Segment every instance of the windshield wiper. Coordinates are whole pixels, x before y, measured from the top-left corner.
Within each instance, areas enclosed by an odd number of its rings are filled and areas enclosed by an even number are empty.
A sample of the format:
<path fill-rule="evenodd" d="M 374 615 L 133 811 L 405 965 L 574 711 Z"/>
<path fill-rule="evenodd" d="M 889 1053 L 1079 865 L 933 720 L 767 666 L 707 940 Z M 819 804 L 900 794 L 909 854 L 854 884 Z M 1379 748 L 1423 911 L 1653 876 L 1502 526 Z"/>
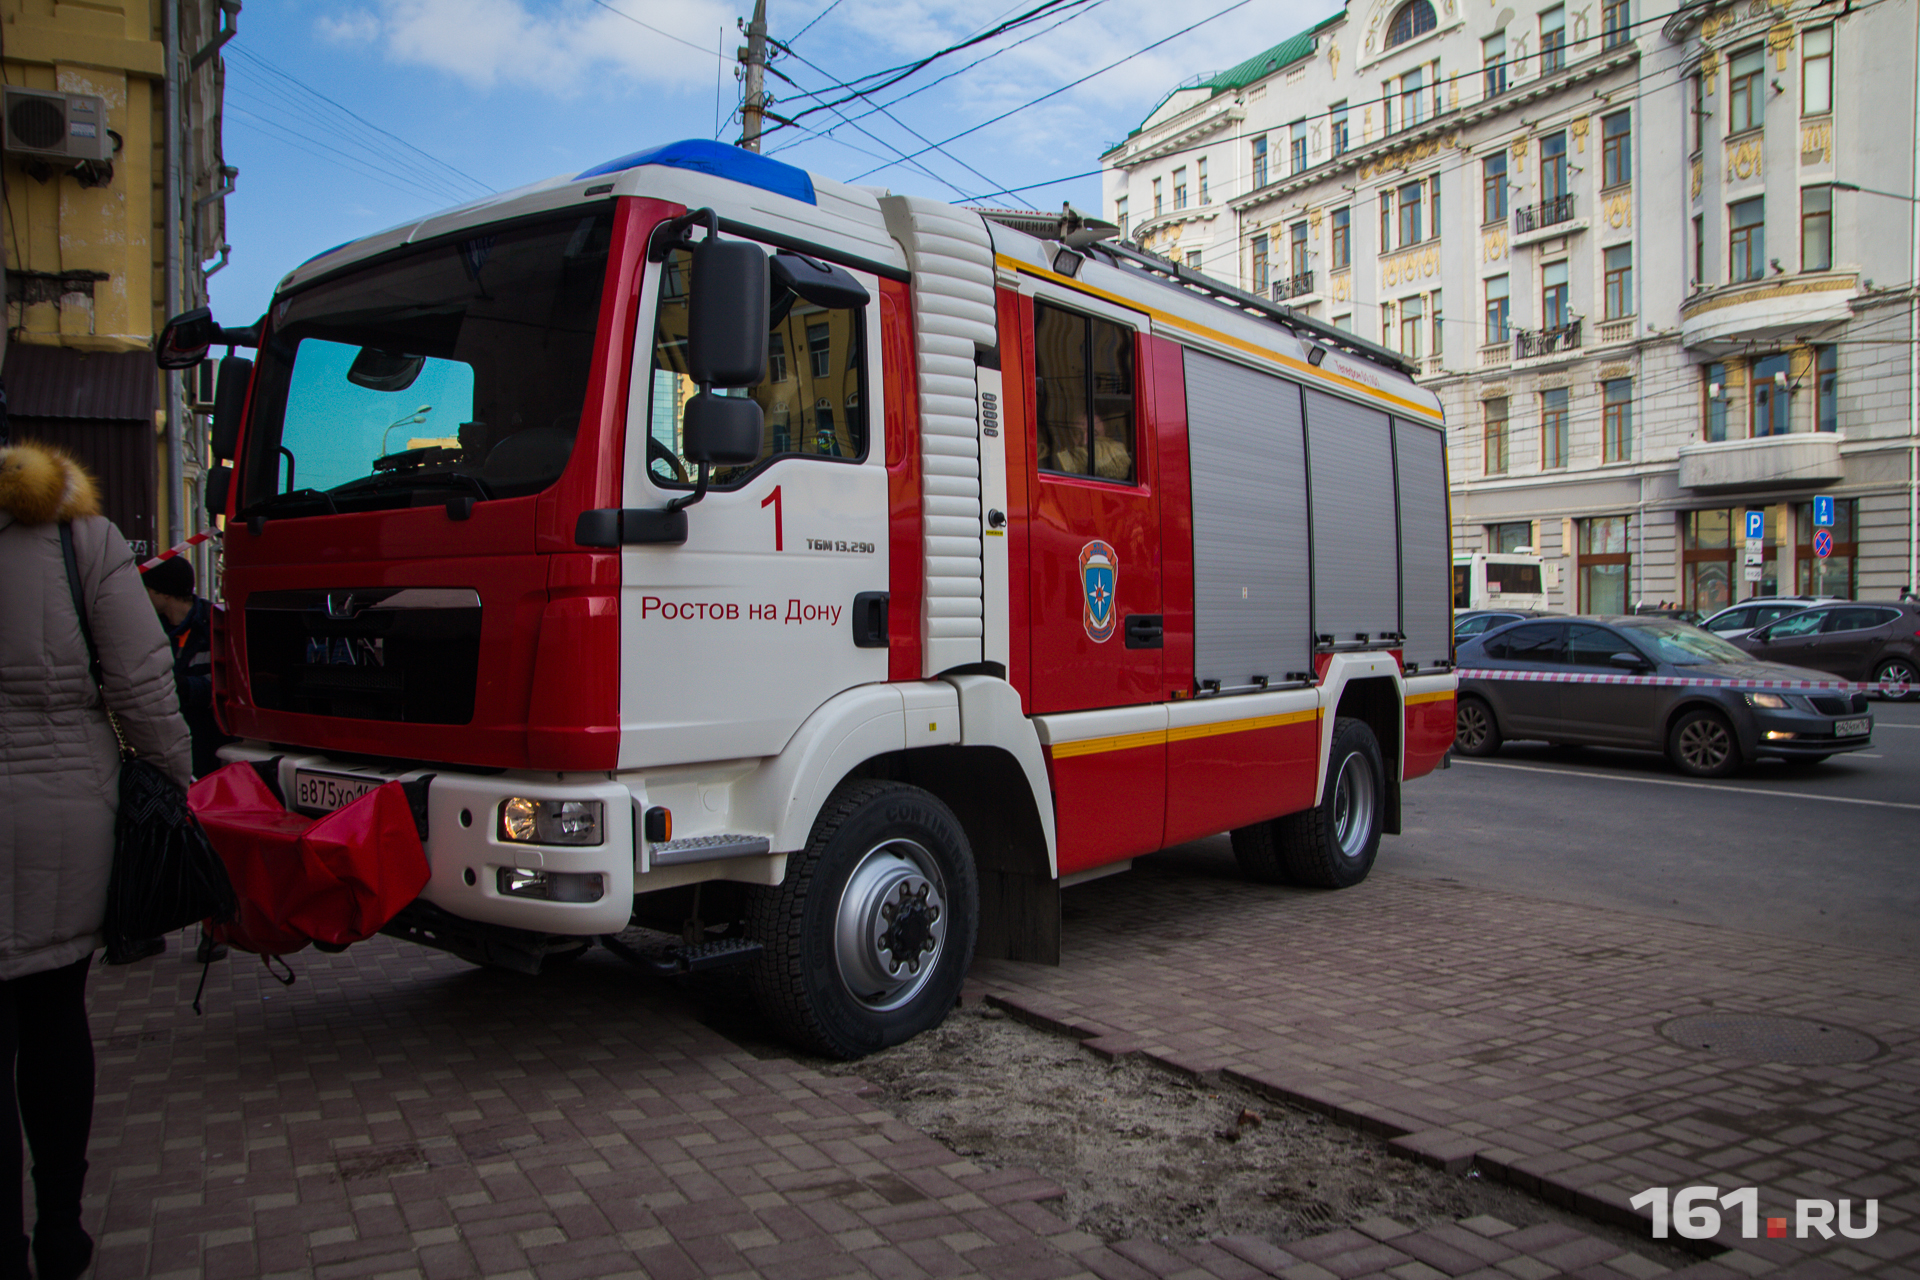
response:
<path fill-rule="evenodd" d="M 400 473 L 364 477 L 336 487 L 331 493 L 350 498 L 379 493 L 388 493 L 426 487 L 455 487 L 470 486 L 481 500 L 490 500 L 493 496 L 491 489 L 478 477 L 468 473 L 452 471 L 430 472 L 409 471 Z"/>
<path fill-rule="evenodd" d="M 329 493 L 309 488 L 300 488 L 272 495 L 248 506 L 241 514 L 245 516 L 264 515 L 279 508 L 304 504 L 320 504 L 325 506 L 330 514 L 339 514 L 338 505 Z"/>

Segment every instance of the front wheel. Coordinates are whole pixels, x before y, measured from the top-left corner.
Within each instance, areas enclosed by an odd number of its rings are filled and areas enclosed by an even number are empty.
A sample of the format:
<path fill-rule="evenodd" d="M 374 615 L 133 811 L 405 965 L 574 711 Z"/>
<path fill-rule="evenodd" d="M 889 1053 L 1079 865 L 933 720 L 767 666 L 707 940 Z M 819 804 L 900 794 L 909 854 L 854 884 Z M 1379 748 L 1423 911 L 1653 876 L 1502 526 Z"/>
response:
<path fill-rule="evenodd" d="M 1920 681 L 1920 673 L 1916 673 L 1915 664 L 1902 658 L 1894 658 L 1882 663 L 1875 671 L 1875 679 L 1880 695 L 1890 701 L 1904 701 L 1916 696 L 1915 684 Z"/>
<path fill-rule="evenodd" d="M 968 841 L 952 812 L 932 794 L 904 784 L 863 780 L 843 783 L 824 806 L 805 849 L 790 856 L 782 885 L 752 892 L 748 910 L 748 933 L 766 949 L 751 973 L 755 996 L 762 1012 L 786 1038 L 805 1050 L 848 1060 L 897 1044 L 939 1023 L 955 1002 L 974 950 L 978 912 L 978 881 Z"/>
<path fill-rule="evenodd" d="M 1288 878 L 1296 884 L 1322 888 L 1347 888 L 1365 880 L 1377 855 L 1386 800 L 1386 773 L 1379 745 L 1371 729 L 1359 719 L 1342 718 L 1335 721 L 1324 791 L 1320 803 L 1310 810 L 1278 819 L 1273 826 Z"/>
<path fill-rule="evenodd" d="M 1502 735 L 1489 704 L 1476 697 L 1464 696 L 1457 701 L 1455 749 L 1465 756 L 1482 757 L 1497 754 L 1502 744 Z"/>
<path fill-rule="evenodd" d="M 1741 764 L 1740 749 L 1731 724 L 1717 711 L 1701 708 L 1686 713 L 1676 721 L 1669 735 L 1668 757 L 1677 770 L 1690 776 L 1716 778 L 1731 775 Z"/>

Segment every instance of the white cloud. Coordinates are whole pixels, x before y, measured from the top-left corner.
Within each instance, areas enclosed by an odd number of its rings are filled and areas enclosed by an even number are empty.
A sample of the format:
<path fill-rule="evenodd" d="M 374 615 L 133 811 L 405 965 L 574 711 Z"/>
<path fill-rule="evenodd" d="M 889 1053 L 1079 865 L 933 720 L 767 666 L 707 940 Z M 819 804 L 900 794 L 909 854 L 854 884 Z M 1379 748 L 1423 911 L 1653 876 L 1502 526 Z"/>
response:
<path fill-rule="evenodd" d="M 364 10 L 354 10 L 335 16 L 323 15 L 316 21 L 316 27 L 323 38 L 342 45 L 360 45 L 372 43 L 380 35 L 380 23 L 378 18 Z"/>

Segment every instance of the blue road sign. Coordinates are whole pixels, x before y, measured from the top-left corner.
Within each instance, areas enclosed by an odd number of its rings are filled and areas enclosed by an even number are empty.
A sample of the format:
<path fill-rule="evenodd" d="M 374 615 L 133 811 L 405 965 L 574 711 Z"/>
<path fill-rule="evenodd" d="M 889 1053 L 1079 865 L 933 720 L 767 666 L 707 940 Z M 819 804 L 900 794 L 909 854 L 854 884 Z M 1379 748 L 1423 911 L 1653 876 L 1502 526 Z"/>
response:
<path fill-rule="evenodd" d="M 1764 538 L 1765 524 L 1765 512 L 1760 510 L 1747 510 L 1745 514 L 1745 538 L 1758 540 Z"/>
<path fill-rule="evenodd" d="M 1820 495 L 1813 498 L 1814 522 L 1816 528 L 1832 528 L 1835 523 L 1835 500 L 1832 496 Z"/>
<path fill-rule="evenodd" d="M 1816 557 L 1823 559 L 1830 557 L 1833 550 L 1833 538 L 1830 529 L 1818 529 L 1814 535 L 1813 546 Z"/>

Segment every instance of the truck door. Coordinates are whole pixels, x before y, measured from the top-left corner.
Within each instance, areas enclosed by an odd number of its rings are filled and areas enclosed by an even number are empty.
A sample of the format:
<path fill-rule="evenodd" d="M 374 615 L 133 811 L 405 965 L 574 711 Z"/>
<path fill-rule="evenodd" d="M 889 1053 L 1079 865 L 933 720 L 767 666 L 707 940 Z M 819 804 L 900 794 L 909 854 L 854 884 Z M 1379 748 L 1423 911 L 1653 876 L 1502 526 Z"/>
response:
<path fill-rule="evenodd" d="M 1144 421 L 1138 374 L 1138 331 L 1127 323 L 1042 299 L 1033 302 L 1030 356 L 1033 436 L 1029 487 L 1029 561 L 1031 616 L 1031 711 L 1046 713 L 1157 703 L 1166 699 L 1162 684 L 1160 514 L 1153 435 Z"/>

